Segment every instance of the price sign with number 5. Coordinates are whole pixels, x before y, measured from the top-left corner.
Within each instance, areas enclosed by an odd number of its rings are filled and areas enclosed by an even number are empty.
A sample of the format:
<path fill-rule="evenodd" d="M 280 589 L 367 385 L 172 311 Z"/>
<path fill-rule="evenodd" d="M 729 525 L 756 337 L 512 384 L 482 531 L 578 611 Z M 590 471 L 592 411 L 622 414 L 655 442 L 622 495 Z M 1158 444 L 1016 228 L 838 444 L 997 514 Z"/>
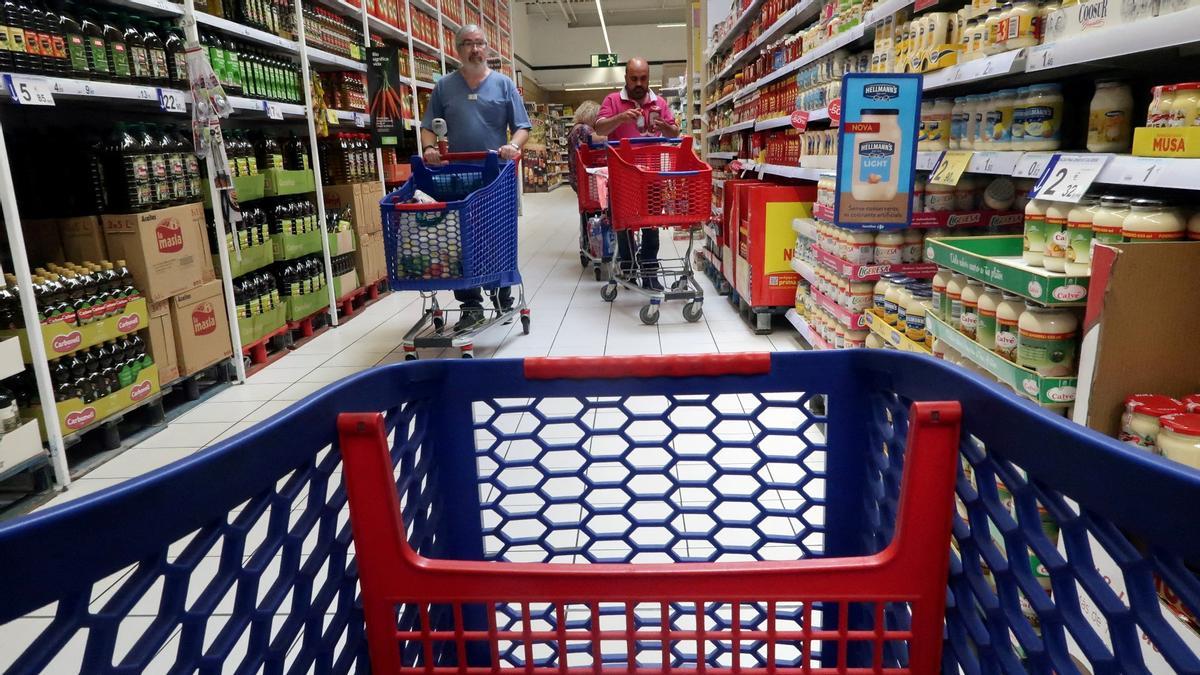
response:
<path fill-rule="evenodd" d="M 1031 193 L 1031 197 L 1039 199 L 1077 203 L 1083 196 L 1111 158 L 1109 154 L 1055 154 L 1050 159 Z"/>
<path fill-rule="evenodd" d="M 14 103 L 21 105 L 48 106 L 55 106 L 52 88 L 48 80 L 41 78 L 12 75 L 4 75 L 10 96 Z"/>

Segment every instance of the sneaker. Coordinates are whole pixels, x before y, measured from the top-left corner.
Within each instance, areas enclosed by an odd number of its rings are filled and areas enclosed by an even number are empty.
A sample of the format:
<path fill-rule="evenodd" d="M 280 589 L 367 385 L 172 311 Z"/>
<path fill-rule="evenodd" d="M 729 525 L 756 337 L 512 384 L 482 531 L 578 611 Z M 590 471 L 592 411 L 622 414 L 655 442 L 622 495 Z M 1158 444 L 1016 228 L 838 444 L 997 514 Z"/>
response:
<path fill-rule="evenodd" d="M 457 332 L 468 330 L 484 322 L 484 314 L 482 309 L 464 309 L 459 320 L 455 323 L 454 330 Z"/>

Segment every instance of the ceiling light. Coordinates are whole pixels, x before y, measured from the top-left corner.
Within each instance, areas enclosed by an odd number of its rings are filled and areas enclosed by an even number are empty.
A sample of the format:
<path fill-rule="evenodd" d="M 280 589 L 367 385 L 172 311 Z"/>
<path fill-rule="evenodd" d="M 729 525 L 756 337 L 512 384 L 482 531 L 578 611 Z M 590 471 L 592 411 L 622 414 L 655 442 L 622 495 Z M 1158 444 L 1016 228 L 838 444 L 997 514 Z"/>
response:
<path fill-rule="evenodd" d="M 657 28 L 675 28 L 686 27 L 686 23 L 665 23 L 661 24 L 657 24 Z"/>

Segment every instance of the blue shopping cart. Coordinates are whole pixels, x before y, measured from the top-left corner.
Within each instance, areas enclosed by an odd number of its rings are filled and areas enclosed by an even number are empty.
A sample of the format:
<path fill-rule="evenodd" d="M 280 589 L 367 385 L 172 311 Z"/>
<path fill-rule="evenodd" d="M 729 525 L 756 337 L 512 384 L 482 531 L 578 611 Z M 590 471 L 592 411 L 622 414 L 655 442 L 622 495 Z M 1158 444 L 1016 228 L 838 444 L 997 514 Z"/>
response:
<path fill-rule="evenodd" d="M 509 324 L 519 315 L 523 332 L 529 334 L 530 315 L 517 265 L 518 226 L 517 161 L 500 160 L 495 152 L 443 154 L 449 164 L 439 167 L 427 167 L 420 157 L 411 158 L 412 176 L 406 183 L 384 197 L 381 203 L 389 283 L 392 290 L 417 290 L 422 296 L 422 316 L 401 341 L 407 360 L 415 360 L 420 348 L 457 349 L 463 358 L 473 358 L 474 338 L 493 327 Z M 490 289 L 493 306 L 483 309 L 479 322 L 457 329 L 451 319 L 462 314 L 462 310 L 440 307 L 436 291 L 482 288 Z M 510 307 L 502 305 L 495 290 L 516 285 L 517 297 Z M 419 192 L 436 201 L 415 201 Z"/>
<path fill-rule="evenodd" d="M 713 675 L 800 675 L 807 673 L 913 673 L 911 658 L 931 655 L 910 617 L 928 610 L 901 586 L 847 595 L 818 583 L 756 590 L 730 583 L 740 575 L 768 577 L 800 560 L 846 568 L 887 565 L 895 543 L 914 531 L 896 517 L 908 510 L 902 484 L 930 491 L 943 537 L 915 542 L 949 566 L 911 574 L 913 585 L 935 579 L 944 597 L 939 671 L 949 674 L 1200 672 L 1193 622 L 1200 605 L 1200 533 L 1192 513 L 1200 498 L 1200 473 L 1072 424 L 952 366 L 918 355 L 856 350 L 824 353 L 415 362 L 371 369 L 330 386 L 259 426 L 142 478 L 0 525 L 0 669 L 12 674 L 185 672 L 360 673 L 369 669 L 364 562 L 343 483 L 343 452 L 361 453 L 364 438 L 386 443 L 387 455 L 373 481 L 396 491 L 381 542 L 402 526 L 427 584 L 391 605 L 392 630 L 371 640 L 392 642 L 404 673 L 438 675 L 691 672 Z M 518 600 L 504 577 L 491 597 L 438 581 L 449 563 L 476 575 L 546 576 L 547 586 L 527 585 Z M 675 570 L 712 581 L 635 602 Z M 600 584 L 562 595 L 561 578 L 576 569 Z M 904 474 L 919 452 L 933 474 Z M 912 429 L 932 426 L 937 435 L 924 440 Z"/>

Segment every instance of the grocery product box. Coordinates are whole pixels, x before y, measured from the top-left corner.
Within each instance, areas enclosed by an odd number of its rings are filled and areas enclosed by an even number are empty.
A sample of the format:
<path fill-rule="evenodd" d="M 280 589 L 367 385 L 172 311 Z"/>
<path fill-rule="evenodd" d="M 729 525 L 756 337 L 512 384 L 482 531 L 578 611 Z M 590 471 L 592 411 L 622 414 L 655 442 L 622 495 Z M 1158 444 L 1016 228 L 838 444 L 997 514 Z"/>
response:
<path fill-rule="evenodd" d="M 68 260 L 79 261 L 96 261 L 109 259 L 107 246 L 102 225 L 99 216 L 87 216 L 83 217 L 58 219 L 58 233 L 61 240 L 62 253 Z"/>
<path fill-rule="evenodd" d="M 353 252 L 355 249 L 355 238 L 353 230 L 347 230 L 341 232 L 329 233 L 329 240 L 330 256 L 339 255 Z"/>
<path fill-rule="evenodd" d="M 321 237 L 323 230 L 319 229 L 305 233 L 293 235 L 288 233 L 272 234 L 271 239 L 273 257 L 275 261 L 281 261 L 288 260 L 322 251 Z"/>
<path fill-rule="evenodd" d="M 283 303 L 273 309 L 251 317 L 239 317 L 238 322 L 242 347 L 255 342 L 283 327 L 286 323 L 286 309 Z"/>
<path fill-rule="evenodd" d="M 238 204 L 261 199 L 265 196 L 266 176 L 260 173 L 256 175 L 231 177 Z M 211 209 L 212 202 L 211 195 L 208 189 L 208 181 L 204 181 L 204 206 Z"/>
<path fill-rule="evenodd" d="M 351 271 L 334 278 L 335 297 L 341 298 L 359 288 L 357 269 Z"/>
<path fill-rule="evenodd" d="M 264 192 L 266 196 L 284 196 L 305 194 L 315 192 L 315 178 L 312 170 L 288 170 L 271 168 L 264 171 L 265 181 Z"/>
<path fill-rule="evenodd" d="M 170 308 L 181 377 L 190 375 L 232 355 L 229 326 L 224 304 L 222 282 L 214 280 L 206 283 L 193 290 L 170 298 Z"/>
<path fill-rule="evenodd" d="M 179 366 L 169 300 L 155 303 L 149 303 L 148 308 L 149 320 L 147 334 L 147 340 L 151 355 L 158 368 L 161 382 L 172 382 L 180 377 Z"/>
<path fill-rule="evenodd" d="M 106 215 L 102 217 L 105 239 L 111 259 L 125 259 L 136 285 L 150 301 L 161 301 L 189 290 L 205 282 L 212 273 L 203 206 L 197 203 L 136 214 Z"/>
<path fill-rule="evenodd" d="M 358 247 L 355 251 L 355 266 L 362 275 L 362 283 L 371 283 L 387 277 L 386 258 L 382 233 L 360 235 Z"/>
<path fill-rule="evenodd" d="M 342 185 L 325 186 L 324 191 L 326 211 L 350 207 L 351 211 L 351 221 L 354 229 L 360 233 L 373 233 L 382 231 L 382 217 L 379 203 L 385 194 L 382 184 L 378 182 L 368 182 Z"/>
<path fill-rule="evenodd" d="M 744 188 L 739 197 L 736 219 L 730 226 L 737 230 L 737 244 L 731 247 L 736 258 L 735 289 L 755 307 L 776 306 L 793 306 L 798 277 L 791 264 L 797 238 L 791 224 L 797 218 L 808 218 L 812 216 L 812 206 L 816 199 L 816 186 L 782 186 L 763 183 Z"/>
<path fill-rule="evenodd" d="M 54 359 L 125 335 L 129 335 L 148 326 L 149 320 L 146 299 L 137 298 L 128 302 L 123 312 L 109 317 L 80 326 L 73 322 L 57 321 L 42 324 L 41 328 L 44 347 L 49 358 Z M 24 328 L 15 330 L 0 331 L 0 337 L 17 335 L 20 339 L 21 351 L 26 364 L 32 361 L 27 332 Z"/>
<path fill-rule="evenodd" d="M 1157 157 L 1200 158 L 1200 127 L 1192 127 L 1170 127 L 1158 128 L 1140 127 L 1134 129 L 1132 154 L 1136 156 Z"/>
<path fill-rule="evenodd" d="M 157 366 L 152 364 L 138 372 L 133 384 L 96 401 L 85 403 L 82 399 L 76 398 L 56 403 L 60 429 L 64 435 L 75 433 L 149 399 L 160 392 L 160 381 Z M 41 425 L 44 430 L 45 422 L 39 406 L 31 406 L 30 411 L 41 419 Z"/>
<path fill-rule="evenodd" d="M 42 444 L 42 438 L 39 430 L 40 424 L 35 420 L 24 421 L 18 428 L 3 435 L 0 439 L 0 473 L 3 473 L 27 461 L 39 456 L 45 455 L 47 451 Z"/>

